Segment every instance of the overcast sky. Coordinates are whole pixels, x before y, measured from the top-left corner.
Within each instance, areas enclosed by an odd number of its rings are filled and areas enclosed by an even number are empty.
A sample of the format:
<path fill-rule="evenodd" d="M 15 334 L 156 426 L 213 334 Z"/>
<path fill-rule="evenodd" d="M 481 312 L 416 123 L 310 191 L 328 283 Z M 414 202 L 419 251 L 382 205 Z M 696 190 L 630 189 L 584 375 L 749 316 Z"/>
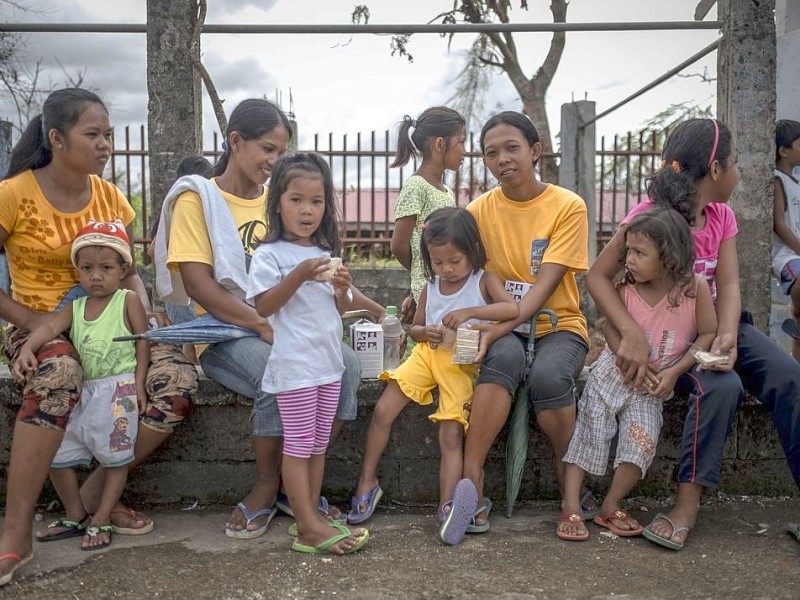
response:
<path fill-rule="evenodd" d="M 308 147 L 313 132 L 342 134 L 394 128 L 406 112 L 414 116 L 428 106 L 442 103 L 452 95 L 453 82 L 472 37 L 458 33 L 449 53 L 446 41 L 435 34 L 415 35 L 409 46 L 416 59 L 413 63 L 390 55 L 389 36 L 287 35 L 205 35 L 202 41 L 203 61 L 212 76 L 229 112 L 241 99 L 265 94 L 272 100 L 278 90 L 287 110 L 290 89 L 300 130 L 300 147 Z M 681 62 L 719 37 L 715 30 L 588 33 L 568 32 L 565 51 L 547 98 L 552 131 L 558 131 L 560 105 L 574 98 L 594 100 L 600 113 Z M 85 85 L 99 92 L 107 103 L 115 126 L 146 123 L 146 42 L 144 34 L 55 34 L 24 35 L 24 58 L 32 63 L 41 59 L 45 81 L 63 81 L 62 67 L 68 72 L 85 71 Z M 349 23 L 355 0 L 209 0 L 207 23 Z M 42 12 L 20 13 L 4 8 L 4 21 L 89 22 L 145 23 L 146 0 L 22 0 Z M 674 78 L 597 123 L 599 134 L 611 135 L 634 129 L 670 104 L 690 100 L 715 107 L 715 86 L 693 78 Z M 691 20 L 698 0 L 571 0 L 567 16 L 568 22 L 613 21 L 668 21 Z M 365 0 L 371 11 L 371 23 L 423 23 L 452 6 L 452 0 Z M 547 51 L 550 34 L 514 34 L 527 72 L 533 72 Z M 486 113 L 522 107 L 505 75 L 495 74 Z M 549 1 L 529 0 L 530 11 L 514 10 L 513 22 L 550 22 Z M 210 104 L 204 99 L 205 147 L 211 147 L 211 133 L 216 127 Z M 716 74 L 716 52 L 684 72 Z M 0 105 L 0 116 L 13 117 L 12 107 Z M 716 19 L 716 8 L 706 18 Z"/>

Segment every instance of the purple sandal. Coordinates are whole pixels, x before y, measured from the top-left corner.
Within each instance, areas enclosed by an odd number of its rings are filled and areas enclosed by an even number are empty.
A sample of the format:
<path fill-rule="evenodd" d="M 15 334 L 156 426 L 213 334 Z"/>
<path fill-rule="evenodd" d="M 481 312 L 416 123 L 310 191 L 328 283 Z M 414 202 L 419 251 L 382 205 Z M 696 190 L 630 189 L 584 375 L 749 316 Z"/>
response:
<path fill-rule="evenodd" d="M 467 527 L 471 524 L 473 516 L 476 510 L 478 500 L 477 489 L 470 479 L 462 479 L 457 483 L 452 500 L 443 505 L 451 507 L 439 530 L 439 538 L 448 545 L 457 545 L 463 540 L 466 534 Z"/>
<path fill-rule="evenodd" d="M 359 524 L 364 522 L 372 516 L 383 494 L 380 485 L 376 485 L 374 488 L 361 497 L 352 496 L 351 501 L 351 510 L 347 517 L 347 521 L 352 524 Z"/>

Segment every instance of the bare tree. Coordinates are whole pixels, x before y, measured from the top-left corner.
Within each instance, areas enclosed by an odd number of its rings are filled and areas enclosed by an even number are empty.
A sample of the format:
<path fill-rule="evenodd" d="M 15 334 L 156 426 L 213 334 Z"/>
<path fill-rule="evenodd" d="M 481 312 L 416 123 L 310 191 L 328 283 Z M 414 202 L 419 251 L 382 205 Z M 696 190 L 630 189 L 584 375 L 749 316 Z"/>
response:
<path fill-rule="evenodd" d="M 539 132 L 545 154 L 553 151 L 552 137 L 545 104 L 546 94 L 560 62 L 565 45 L 565 32 L 553 32 L 548 52 L 537 69 L 528 74 L 523 67 L 512 32 L 492 32 L 478 35 L 469 50 L 466 63 L 457 80 L 457 90 L 451 101 L 464 115 L 473 121 L 476 111 L 482 108 L 481 100 L 488 85 L 487 70 L 500 70 L 506 74 L 519 95 L 525 113 L 533 120 Z M 509 23 L 513 2 L 509 0 L 453 0 L 453 8 L 435 16 L 430 22 L 453 23 Z M 393 35 L 391 46 L 392 53 L 413 60 L 408 47 L 411 34 Z M 553 182 L 557 181 L 558 173 L 555 158 L 548 156 L 541 161 L 542 180 Z M 568 0 L 551 0 L 549 8 L 555 23 L 566 22 Z M 369 17 L 369 10 L 363 5 L 358 5 L 351 16 L 358 21 L 366 23 Z M 528 0 L 519 0 L 518 5 L 521 10 L 528 10 Z M 453 34 L 449 34 L 448 47 L 452 41 Z"/>

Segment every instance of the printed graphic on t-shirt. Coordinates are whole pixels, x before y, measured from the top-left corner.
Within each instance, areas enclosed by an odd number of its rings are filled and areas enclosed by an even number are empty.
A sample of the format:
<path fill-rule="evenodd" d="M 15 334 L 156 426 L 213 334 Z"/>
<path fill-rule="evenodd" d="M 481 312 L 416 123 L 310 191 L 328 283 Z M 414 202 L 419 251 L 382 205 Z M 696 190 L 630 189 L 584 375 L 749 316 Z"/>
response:
<path fill-rule="evenodd" d="M 541 265 L 543 256 L 549 244 L 549 239 L 534 239 L 531 244 L 530 260 L 531 266 L 531 274 L 535 276 L 538 272 Z"/>
<path fill-rule="evenodd" d="M 716 303 L 717 297 L 717 291 L 715 278 L 718 261 L 715 259 L 697 259 L 694 264 L 694 270 L 695 274 L 702 275 L 709 285 L 713 302 Z"/>
<path fill-rule="evenodd" d="M 255 249 L 261 241 L 266 237 L 267 231 L 264 221 L 258 220 L 254 220 L 242 224 L 238 229 L 241 240 L 245 251 L 248 257 L 251 257 Z"/>
<path fill-rule="evenodd" d="M 663 330 L 660 339 L 654 342 L 651 331 L 644 334 L 646 339 L 651 349 L 649 361 L 658 371 L 662 370 L 670 366 L 669 356 L 672 356 L 678 333 L 674 330 Z"/>

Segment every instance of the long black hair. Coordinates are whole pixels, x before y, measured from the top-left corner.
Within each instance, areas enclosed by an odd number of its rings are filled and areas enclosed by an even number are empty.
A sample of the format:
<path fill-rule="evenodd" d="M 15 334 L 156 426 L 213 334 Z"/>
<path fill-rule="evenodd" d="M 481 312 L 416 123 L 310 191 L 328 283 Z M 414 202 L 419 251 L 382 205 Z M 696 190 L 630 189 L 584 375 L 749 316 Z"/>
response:
<path fill-rule="evenodd" d="M 330 252 L 331 256 L 339 256 L 341 249 L 341 242 L 338 225 L 338 212 L 332 175 L 328 164 L 321 155 L 311 152 L 283 156 L 276 162 L 272 172 L 267 199 L 266 215 L 268 227 L 267 235 L 262 243 L 274 242 L 283 238 L 284 232 L 279 210 L 281 197 L 293 179 L 318 174 L 322 179 L 324 192 L 325 210 L 320 226 L 312 235 L 312 244 Z"/>
<path fill-rule="evenodd" d="M 733 148 L 731 132 L 724 124 L 714 119 L 706 118 L 702 119 L 694 118 L 681 123 L 668 135 L 662 154 L 662 167 L 647 181 L 647 192 L 649 197 L 657 205 L 675 209 L 692 225 L 696 208 L 696 183 L 708 174 L 714 162 L 719 162 L 723 169 L 730 168 L 727 162 Z"/>
<path fill-rule="evenodd" d="M 252 140 L 258 138 L 279 126 L 283 126 L 287 130 L 290 140 L 293 133 L 290 122 L 281 109 L 269 101 L 262 99 L 251 98 L 241 102 L 231 113 L 227 127 L 226 141 L 223 147 L 223 153 L 214 167 L 213 176 L 221 176 L 227 167 L 231 155 L 230 142 L 230 134 L 235 131 L 245 140 Z"/>
<path fill-rule="evenodd" d="M 89 104 L 98 104 L 108 113 L 107 109 L 101 99 L 93 92 L 80 88 L 64 88 L 52 92 L 45 101 L 42 107 L 42 112 L 31 120 L 11 153 L 9 166 L 4 179 L 8 179 L 26 170 L 43 168 L 53 160 L 48 133 L 55 128 L 63 137 L 75 125 Z"/>
<path fill-rule="evenodd" d="M 447 149 L 451 139 L 455 137 L 466 128 L 466 122 L 463 116 L 455 110 L 444 106 L 434 106 L 423 111 L 416 119 L 412 119 L 409 115 L 405 115 L 398 128 L 397 139 L 397 148 L 394 162 L 389 166 L 393 168 L 407 164 L 413 154 L 424 157 L 429 153 L 428 146 L 429 142 L 439 137 L 443 137 Z"/>

